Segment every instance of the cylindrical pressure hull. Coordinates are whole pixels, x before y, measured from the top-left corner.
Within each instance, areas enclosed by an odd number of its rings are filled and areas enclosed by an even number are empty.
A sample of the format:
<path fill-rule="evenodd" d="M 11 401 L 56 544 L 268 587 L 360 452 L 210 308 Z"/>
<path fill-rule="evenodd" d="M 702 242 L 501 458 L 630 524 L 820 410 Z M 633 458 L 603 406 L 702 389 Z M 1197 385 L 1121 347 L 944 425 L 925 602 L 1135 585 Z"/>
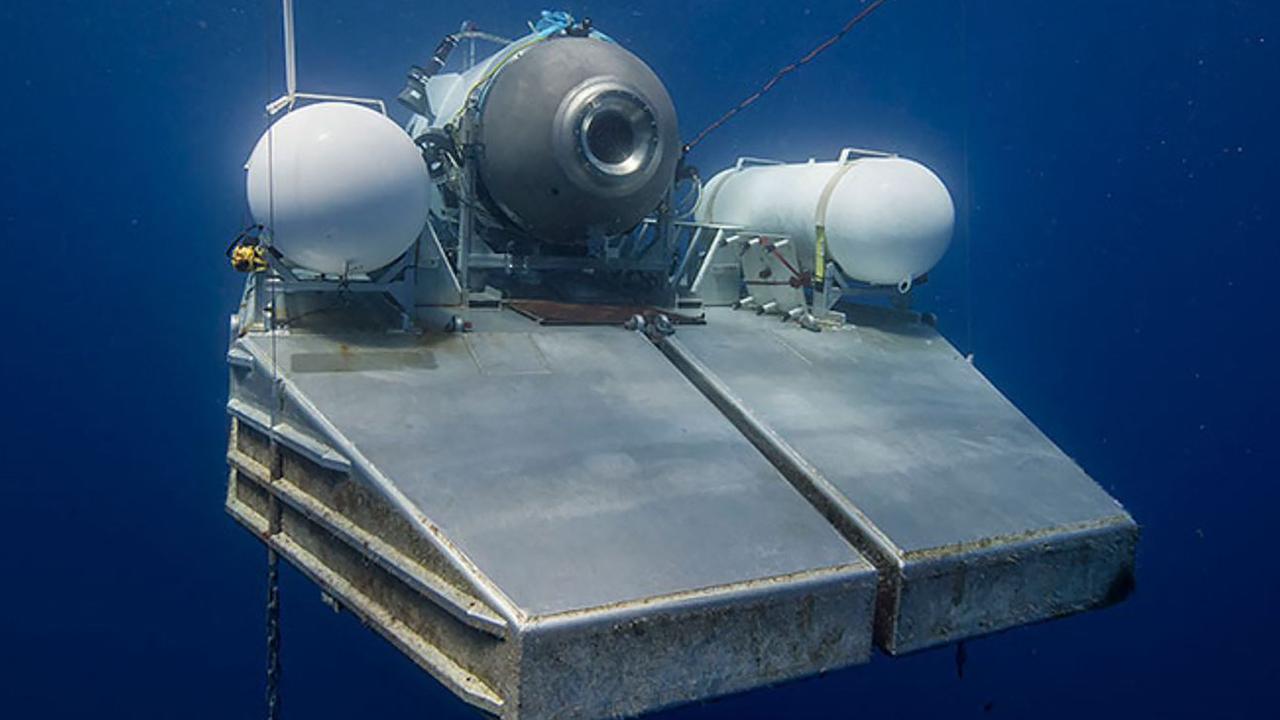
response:
<path fill-rule="evenodd" d="M 535 237 L 553 243 L 580 243 L 590 236 L 619 233 L 635 225 L 658 204 L 671 182 L 680 152 L 675 110 L 664 86 L 648 66 L 619 45 L 590 37 L 565 37 L 537 43 L 501 68 L 484 91 L 480 127 L 480 180 L 489 195 L 509 219 Z"/>
<path fill-rule="evenodd" d="M 786 235 L 796 244 L 803 267 L 811 272 L 817 268 L 817 247 L 820 234 L 824 237 L 825 257 L 836 262 L 848 277 L 871 284 L 899 284 L 920 277 L 935 265 L 949 245 L 954 223 L 954 207 L 948 191 L 935 174 L 921 164 L 899 157 L 863 157 L 832 162 L 753 165 L 741 163 L 712 177 L 705 188 L 696 215 L 699 221 L 739 226 L 750 232 Z"/>

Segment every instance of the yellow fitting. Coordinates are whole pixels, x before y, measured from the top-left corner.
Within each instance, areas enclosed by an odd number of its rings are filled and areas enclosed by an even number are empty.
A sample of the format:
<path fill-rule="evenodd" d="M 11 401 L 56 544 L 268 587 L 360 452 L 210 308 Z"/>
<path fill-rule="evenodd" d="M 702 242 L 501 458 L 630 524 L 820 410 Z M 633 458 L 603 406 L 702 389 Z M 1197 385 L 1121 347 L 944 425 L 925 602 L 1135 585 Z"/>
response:
<path fill-rule="evenodd" d="M 233 268 L 241 272 L 261 272 L 266 270 L 268 266 L 262 246 L 240 245 L 233 249 L 230 257 L 230 261 Z"/>

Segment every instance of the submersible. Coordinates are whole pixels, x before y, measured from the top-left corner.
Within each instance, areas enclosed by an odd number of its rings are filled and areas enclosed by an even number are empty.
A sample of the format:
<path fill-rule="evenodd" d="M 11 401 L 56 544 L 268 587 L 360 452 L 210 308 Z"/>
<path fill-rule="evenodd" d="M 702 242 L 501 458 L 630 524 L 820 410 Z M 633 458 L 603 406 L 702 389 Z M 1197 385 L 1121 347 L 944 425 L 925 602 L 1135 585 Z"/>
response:
<path fill-rule="evenodd" d="M 597 29 L 561 13 L 545 13 L 524 37 L 508 40 L 467 27 L 442 41 L 431 61 L 412 69 L 399 101 L 413 112 L 403 127 L 390 120 L 381 101 L 299 93 L 292 77 L 246 167 L 249 206 L 255 221 L 227 252 L 248 280 L 231 323 L 227 510 L 278 554 L 310 577 L 334 606 L 352 612 L 465 701 L 505 719 L 624 717 L 869 661 L 874 646 L 892 656 L 1114 603 L 1131 589 L 1137 527 L 1130 516 L 984 378 L 909 301 L 949 244 L 955 211 L 945 184 L 923 164 L 888 152 L 849 148 L 832 160 L 791 163 L 744 158 L 702 186 L 681 158 L 676 112 L 665 87 L 646 64 Z M 488 57 L 458 61 L 473 42 L 498 45 Z"/>

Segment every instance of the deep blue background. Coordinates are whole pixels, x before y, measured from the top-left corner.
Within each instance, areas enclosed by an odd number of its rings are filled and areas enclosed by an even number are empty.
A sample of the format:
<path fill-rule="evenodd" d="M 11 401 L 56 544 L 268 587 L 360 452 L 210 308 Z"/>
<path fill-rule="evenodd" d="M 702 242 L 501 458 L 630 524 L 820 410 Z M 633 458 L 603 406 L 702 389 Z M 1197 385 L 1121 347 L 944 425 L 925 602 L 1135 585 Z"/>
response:
<path fill-rule="evenodd" d="M 949 647 L 678 711 L 672 718 L 893 717 L 1270 716 L 1277 681 L 1277 563 L 1272 543 L 1278 501 L 1275 271 L 1279 265 L 1280 3 L 1176 0 L 1073 3 L 1012 0 L 891 0 L 871 21 L 698 148 L 694 160 L 709 173 L 744 153 L 792 159 L 833 156 L 845 144 L 892 149 L 932 165 L 951 187 L 960 211 L 957 239 L 920 299 L 942 317 L 942 328 L 1006 394 L 1134 513 L 1144 527 L 1137 595 L 1116 608 L 970 642 L 967 675 L 958 680 Z M 4 279 L 2 480 L 0 486 L 0 714 L 9 717 L 250 717 L 261 714 L 263 549 L 223 513 L 226 319 L 240 285 L 220 254 L 244 218 L 240 165 L 265 124 L 261 104 L 281 91 L 278 8 L 273 2 L 8 0 L 0 7 Z M 687 137 L 854 13 L 857 2 L 714 2 L 568 3 L 650 62 L 672 89 Z M 288 717 L 469 717 L 471 712 L 349 615 L 332 615 L 292 570 L 285 581 L 285 702 Z M 463 18 L 512 34 L 543 5 L 535 2 L 350 2 L 299 0 L 298 19 L 302 89 L 394 97 L 405 71 Z"/>

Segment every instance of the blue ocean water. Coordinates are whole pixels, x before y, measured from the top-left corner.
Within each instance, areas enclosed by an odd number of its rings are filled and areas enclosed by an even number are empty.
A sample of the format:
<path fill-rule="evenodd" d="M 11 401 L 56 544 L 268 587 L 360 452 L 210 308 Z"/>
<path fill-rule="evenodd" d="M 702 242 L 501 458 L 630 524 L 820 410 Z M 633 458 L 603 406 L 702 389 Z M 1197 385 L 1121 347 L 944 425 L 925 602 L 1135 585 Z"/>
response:
<path fill-rule="evenodd" d="M 850 36 L 707 140 L 692 158 L 707 174 L 746 154 L 794 159 L 834 156 L 843 145 L 889 148 L 933 166 L 956 196 L 961 220 L 953 248 L 920 292 L 920 306 L 940 314 L 942 330 L 1055 441 L 1129 508 L 1143 526 L 1136 595 L 1118 607 L 968 642 L 966 673 L 959 679 L 950 647 L 674 711 L 672 718 L 861 717 L 1254 717 L 1274 714 L 1280 578 L 1270 541 L 1278 488 L 1275 270 L 1280 264 L 1280 93 L 1280 4 L 1258 0 L 1073 3 L 1006 0 L 891 0 Z M 0 714 L 6 717 L 249 717 L 262 714 L 264 551 L 223 512 L 227 320 L 243 279 L 228 269 L 221 252 L 245 219 L 241 165 L 265 124 L 261 105 L 282 90 L 278 7 L 275 2 L 9 0 L 0 7 L 0 59 L 5 79 L 0 220 L 7 252 L 8 328 L 1 358 L 4 395 L 0 625 Z M 840 26 L 859 2 L 707 2 L 565 2 L 648 61 L 669 86 L 688 136 Z M 285 717 L 473 717 L 470 710 L 351 616 L 331 614 L 311 585 L 290 569 L 284 577 Z M 298 0 L 299 72 L 303 89 L 393 98 L 405 72 L 463 19 L 512 34 L 544 6 L 526 2 L 349 2 Z"/>

